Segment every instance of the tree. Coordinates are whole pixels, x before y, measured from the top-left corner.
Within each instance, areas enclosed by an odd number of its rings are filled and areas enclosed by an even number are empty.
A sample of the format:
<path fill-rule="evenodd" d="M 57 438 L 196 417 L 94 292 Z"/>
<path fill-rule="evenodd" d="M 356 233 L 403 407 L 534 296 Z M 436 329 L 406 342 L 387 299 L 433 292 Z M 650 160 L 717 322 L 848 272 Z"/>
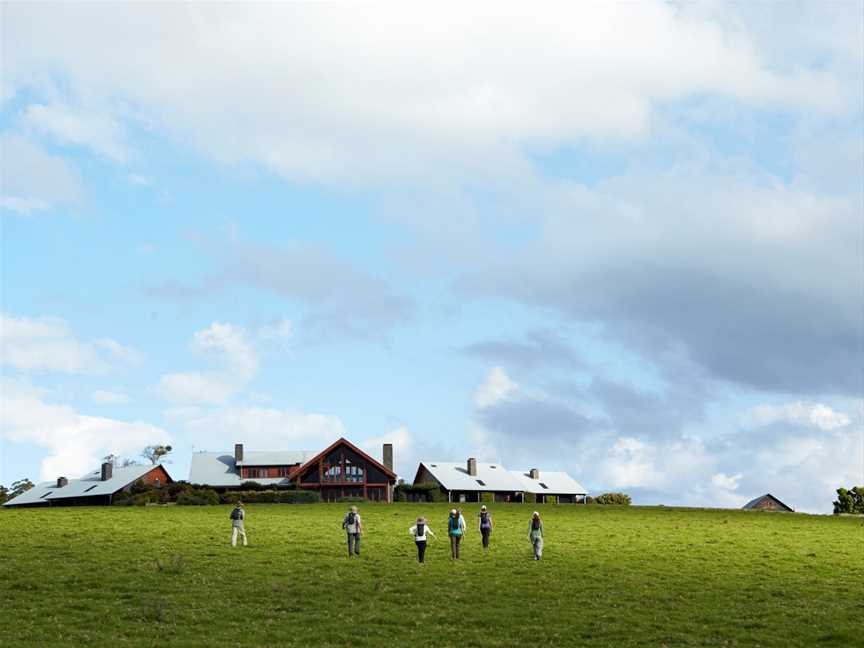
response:
<path fill-rule="evenodd" d="M 29 490 L 34 487 L 33 482 L 26 478 L 15 481 L 11 485 L 11 491 L 8 495 L 8 499 L 11 499 Z"/>
<path fill-rule="evenodd" d="M 166 461 L 165 458 L 172 450 L 172 446 L 168 445 L 149 445 L 141 452 L 141 456 L 149 461 L 152 465 L 156 465 L 162 461 Z"/>
<path fill-rule="evenodd" d="M 848 490 L 842 487 L 837 489 L 838 499 L 833 502 L 835 514 L 845 513 L 850 514 L 864 514 L 864 486 L 858 486 Z"/>
<path fill-rule="evenodd" d="M 9 499 L 9 493 L 8 489 L 4 486 L 0 485 L 0 504 L 4 503 L 5 502 Z"/>

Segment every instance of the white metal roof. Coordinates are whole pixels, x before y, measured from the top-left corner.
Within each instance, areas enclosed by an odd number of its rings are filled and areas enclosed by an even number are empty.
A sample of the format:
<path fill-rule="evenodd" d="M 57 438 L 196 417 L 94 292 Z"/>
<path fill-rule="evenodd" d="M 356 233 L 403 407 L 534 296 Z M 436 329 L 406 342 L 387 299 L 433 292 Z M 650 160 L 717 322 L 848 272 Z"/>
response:
<path fill-rule="evenodd" d="M 494 491 L 517 492 L 522 490 L 521 482 L 512 474 L 499 464 L 477 462 L 477 476 L 469 476 L 466 463 L 440 462 L 422 462 L 422 464 L 445 489 L 463 491 Z"/>
<path fill-rule="evenodd" d="M 62 487 L 57 487 L 56 481 L 42 482 L 38 484 L 33 488 L 5 503 L 4 506 L 13 506 L 31 504 L 47 503 L 51 501 L 76 497 L 89 497 L 112 494 L 135 482 L 153 469 L 154 465 L 136 465 L 112 469 L 112 479 L 101 481 L 101 469 L 87 474 L 78 479 L 69 479 L 67 485 Z"/>
<path fill-rule="evenodd" d="M 544 471 L 540 470 L 538 479 L 532 479 L 529 471 L 510 471 L 522 484 L 521 490 L 528 493 L 543 494 L 587 495 L 587 490 L 565 472 Z"/>
<path fill-rule="evenodd" d="M 282 466 L 298 464 L 302 464 L 314 457 L 318 453 L 311 451 L 244 451 L 244 455 L 243 460 L 237 463 L 242 466 Z"/>
<path fill-rule="evenodd" d="M 233 453 L 223 452 L 197 452 L 192 455 L 190 467 L 189 483 L 218 487 L 239 487 L 243 482 L 252 481 L 264 485 L 289 485 L 290 481 L 286 477 L 266 478 L 253 478 L 241 479 L 236 470 L 234 457 Z M 244 453 L 244 461 L 248 455 L 253 455 L 252 462 L 245 461 L 240 465 L 288 465 L 299 461 L 293 461 L 287 464 L 277 461 L 271 464 L 269 460 L 262 461 L 262 456 L 273 458 L 283 458 L 289 455 L 296 457 L 307 454 L 310 459 L 315 453 L 304 451 L 296 452 L 266 452 Z"/>

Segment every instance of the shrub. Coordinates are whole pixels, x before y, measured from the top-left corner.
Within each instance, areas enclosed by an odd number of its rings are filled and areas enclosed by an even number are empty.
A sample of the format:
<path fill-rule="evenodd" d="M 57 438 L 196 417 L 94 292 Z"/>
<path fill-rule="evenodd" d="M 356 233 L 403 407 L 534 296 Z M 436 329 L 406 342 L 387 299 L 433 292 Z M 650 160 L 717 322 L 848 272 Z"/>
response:
<path fill-rule="evenodd" d="M 181 492 L 177 498 L 177 505 L 216 505 L 220 503 L 219 495 L 214 490 L 206 488 L 200 489 L 192 489 Z"/>
<path fill-rule="evenodd" d="M 523 498 L 524 503 L 535 504 L 537 500 L 536 495 L 537 494 L 531 493 L 525 493 L 524 496 L 524 500 Z"/>
<path fill-rule="evenodd" d="M 346 496 L 337 499 L 337 502 L 365 502 L 368 500 L 361 496 Z"/>
<path fill-rule="evenodd" d="M 494 503 L 495 499 L 494 493 L 490 492 L 482 492 L 480 495 L 480 501 L 484 503 Z"/>
<path fill-rule="evenodd" d="M 445 497 L 441 492 L 438 484 L 433 483 L 408 484 L 403 482 L 397 485 L 394 492 L 394 498 L 396 501 L 403 502 L 409 501 L 414 502 L 434 502 L 445 501 Z"/>
<path fill-rule="evenodd" d="M 116 506 L 131 506 L 133 502 L 130 494 L 124 491 L 120 491 L 114 496 L 112 500 L 112 504 Z"/>
<path fill-rule="evenodd" d="M 593 503 L 604 505 L 631 505 L 631 499 L 629 495 L 622 493 L 605 493 L 594 498 Z"/>
<path fill-rule="evenodd" d="M 858 486 L 851 489 L 841 488 L 837 488 L 838 499 L 833 502 L 835 514 L 845 513 L 846 514 L 864 514 L 864 486 Z"/>
<path fill-rule="evenodd" d="M 269 490 L 273 488 L 262 484 L 255 481 L 245 481 L 241 483 L 240 489 L 244 491 L 264 491 Z"/>

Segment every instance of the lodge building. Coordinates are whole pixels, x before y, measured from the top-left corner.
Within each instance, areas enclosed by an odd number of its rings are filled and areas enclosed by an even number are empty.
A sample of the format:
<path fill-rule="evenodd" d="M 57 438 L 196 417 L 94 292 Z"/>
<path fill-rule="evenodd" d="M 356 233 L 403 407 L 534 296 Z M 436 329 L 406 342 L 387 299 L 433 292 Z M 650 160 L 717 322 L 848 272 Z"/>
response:
<path fill-rule="evenodd" d="M 344 497 L 363 497 L 371 501 L 391 502 L 396 475 L 393 469 L 393 444 L 383 444 L 381 463 L 342 437 L 321 452 L 303 451 L 247 451 L 242 443 L 235 444 L 233 454 L 225 452 L 197 452 L 192 455 L 189 481 L 194 484 L 204 485 L 219 490 L 242 489 L 244 482 L 253 482 L 278 489 L 294 487 L 318 491 L 323 501 L 335 501 Z"/>
<path fill-rule="evenodd" d="M 466 463 L 426 461 L 420 463 L 413 484 L 435 483 L 450 502 L 480 502 L 485 494 L 497 502 L 524 502 L 530 500 L 540 503 L 587 503 L 587 490 L 565 472 L 539 470 L 535 468 L 528 470 L 507 470 L 503 465 L 496 463 L 480 463 L 474 458 L 469 458 Z"/>
<path fill-rule="evenodd" d="M 78 479 L 69 479 L 62 476 L 53 481 L 40 482 L 30 489 L 3 504 L 4 507 L 15 507 L 95 505 L 110 505 L 117 494 L 121 492 L 129 492 L 134 484 L 140 481 L 157 487 L 174 482 L 163 465 L 150 466 L 134 465 L 123 467 L 116 467 L 110 462 L 104 462 L 100 468 Z"/>

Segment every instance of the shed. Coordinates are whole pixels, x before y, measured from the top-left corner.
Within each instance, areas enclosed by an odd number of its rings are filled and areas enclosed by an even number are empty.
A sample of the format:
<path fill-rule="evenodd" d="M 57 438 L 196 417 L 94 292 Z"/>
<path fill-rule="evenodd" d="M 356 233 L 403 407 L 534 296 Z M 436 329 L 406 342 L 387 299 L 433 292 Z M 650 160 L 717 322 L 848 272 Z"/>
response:
<path fill-rule="evenodd" d="M 794 509 L 790 507 L 769 493 L 758 497 L 745 504 L 742 508 L 746 510 L 772 511 L 777 512 L 794 512 Z"/>

